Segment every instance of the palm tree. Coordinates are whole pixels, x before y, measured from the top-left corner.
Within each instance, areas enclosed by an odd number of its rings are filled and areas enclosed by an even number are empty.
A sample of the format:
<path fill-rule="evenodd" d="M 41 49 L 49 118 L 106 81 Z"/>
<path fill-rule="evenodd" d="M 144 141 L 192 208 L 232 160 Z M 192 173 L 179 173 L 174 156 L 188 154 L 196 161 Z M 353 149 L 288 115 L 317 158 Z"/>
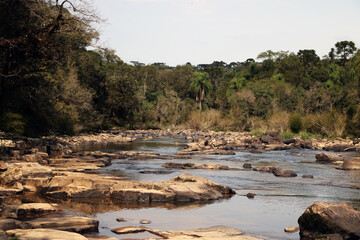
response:
<path fill-rule="evenodd" d="M 209 74 L 205 72 L 195 72 L 194 71 L 193 76 L 191 79 L 192 81 L 190 85 L 190 89 L 196 94 L 196 103 L 197 101 L 199 105 L 200 113 L 202 110 L 202 100 L 203 102 L 205 95 L 205 91 L 206 93 L 209 92 L 212 88 L 212 86 L 209 80 Z"/>

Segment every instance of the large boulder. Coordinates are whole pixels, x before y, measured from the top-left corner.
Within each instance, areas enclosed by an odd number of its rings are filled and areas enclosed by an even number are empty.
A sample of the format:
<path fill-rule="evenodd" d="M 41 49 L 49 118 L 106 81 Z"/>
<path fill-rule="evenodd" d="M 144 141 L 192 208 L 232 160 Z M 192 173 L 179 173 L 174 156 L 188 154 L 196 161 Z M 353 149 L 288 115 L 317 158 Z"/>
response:
<path fill-rule="evenodd" d="M 357 211 L 351 204 L 347 203 L 337 203 L 315 202 L 314 204 L 307 208 L 305 212 L 301 215 L 298 221 L 300 228 L 300 236 L 310 239 L 327 239 L 326 235 L 332 234 L 336 234 L 341 235 L 342 239 L 346 240 L 349 239 L 360 239 L 360 211 Z"/>
<path fill-rule="evenodd" d="M 52 178 L 50 182 L 42 186 L 41 191 L 50 197 L 57 198 L 95 198 L 108 197 L 117 199 L 122 201 L 143 202 L 168 201 L 200 201 L 221 199 L 225 195 L 236 193 L 227 186 L 220 185 L 202 177 L 198 177 L 187 174 L 183 174 L 168 181 L 160 182 L 123 181 L 115 177 L 110 177 L 91 174 L 65 172 L 61 175 L 58 175 Z"/>
<path fill-rule="evenodd" d="M 14 238 L 14 239 L 25 240 L 32 240 L 36 239 L 51 240 L 87 240 L 87 238 L 77 233 L 70 232 L 51 229 L 43 229 L 39 228 L 41 229 L 18 229 L 6 231 L 7 235 Z"/>
<path fill-rule="evenodd" d="M 14 205 L 8 205 L 3 208 L 1 212 L 2 216 L 3 217 L 7 218 L 22 219 L 31 219 L 36 218 L 50 214 L 56 213 L 60 211 L 60 210 L 57 204 L 39 203 L 24 203 L 26 204 Z"/>
<path fill-rule="evenodd" d="M 321 153 L 317 153 L 315 156 L 317 162 L 325 163 L 329 163 L 338 161 L 342 161 L 345 159 L 338 154 L 332 153 L 319 152 Z"/>

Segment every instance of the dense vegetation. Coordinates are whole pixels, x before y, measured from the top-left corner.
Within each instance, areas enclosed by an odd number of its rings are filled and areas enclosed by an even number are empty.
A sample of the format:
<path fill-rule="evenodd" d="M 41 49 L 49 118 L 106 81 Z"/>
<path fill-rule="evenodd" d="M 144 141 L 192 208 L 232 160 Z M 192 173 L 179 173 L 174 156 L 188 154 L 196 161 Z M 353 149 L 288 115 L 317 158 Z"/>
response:
<path fill-rule="evenodd" d="M 106 49 L 88 50 L 91 43 L 98 36 L 90 24 L 98 19 L 82 1 L 34 0 L 0 0 L 0 129 L 11 133 L 30 136 L 53 133 L 68 134 L 114 127 L 129 128 L 196 128 L 225 130 L 258 131 L 304 132 L 326 136 L 360 136 L 360 53 L 352 41 L 343 41 L 336 43 L 327 56 L 319 57 L 313 49 L 302 49 L 296 53 L 267 51 L 259 54 L 257 59 L 248 59 L 244 62 L 233 62 L 228 64 L 222 61 L 194 66 L 190 63 L 172 68 L 163 63 L 147 65 L 135 61 L 130 64 L 124 63 L 112 50 Z"/>

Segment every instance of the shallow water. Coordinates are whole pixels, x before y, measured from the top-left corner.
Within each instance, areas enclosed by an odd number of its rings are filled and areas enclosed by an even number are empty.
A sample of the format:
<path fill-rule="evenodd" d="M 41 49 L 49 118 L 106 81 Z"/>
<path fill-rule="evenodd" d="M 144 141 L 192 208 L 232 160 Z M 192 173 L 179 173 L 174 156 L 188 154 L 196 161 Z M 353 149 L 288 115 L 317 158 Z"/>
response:
<path fill-rule="evenodd" d="M 132 180 L 155 181 L 167 180 L 180 174 L 187 173 L 208 178 L 213 181 L 229 186 L 236 190 L 237 194 L 230 198 L 203 204 L 194 203 L 184 205 L 165 203 L 140 205 L 136 204 L 128 205 L 113 203 L 107 203 L 102 207 L 98 207 L 90 213 L 100 220 L 99 230 L 101 234 L 122 239 L 139 239 L 152 236 L 139 234 L 125 235 L 124 236 L 113 234 L 109 229 L 131 225 L 140 226 L 139 221 L 143 219 L 152 220 L 148 227 L 165 230 L 180 230 L 223 225 L 236 228 L 250 235 L 267 239 L 299 239 L 299 233 L 288 234 L 283 231 L 284 227 L 297 225 L 297 220 L 307 207 L 316 201 L 341 202 L 350 202 L 360 210 L 360 190 L 352 187 L 360 182 L 360 171 L 345 171 L 337 170 L 330 165 L 315 163 L 315 154 L 319 151 L 307 150 L 291 150 L 289 151 L 276 151 L 257 154 L 239 152 L 231 156 L 195 156 L 190 159 L 183 160 L 179 159 L 169 160 L 154 159 L 148 160 L 114 160 L 112 165 L 103 169 L 98 173 L 110 175 L 127 176 Z M 169 161 L 183 163 L 187 162 L 198 163 L 218 163 L 241 168 L 244 163 L 250 163 L 254 166 L 267 165 L 293 170 L 299 175 L 295 178 L 278 178 L 272 174 L 252 171 L 200 170 L 174 170 L 170 173 L 159 175 L 138 173 L 143 170 L 165 170 L 160 165 Z M 184 138 L 163 137 L 151 140 L 140 140 L 130 143 L 117 145 L 95 146 L 87 146 L 80 150 L 100 150 L 112 152 L 121 150 L 144 151 L 166 154 L 174 154 L 182 149 L 186 143 Z M 257 194 L 254 199 L 248 199 L 245 195 L 250 192 Z M 315 179 L 302 179 L 303 174 L 312 174 Z M 129 220 L 123 223 L 116 222 L 118 216 Z"/>

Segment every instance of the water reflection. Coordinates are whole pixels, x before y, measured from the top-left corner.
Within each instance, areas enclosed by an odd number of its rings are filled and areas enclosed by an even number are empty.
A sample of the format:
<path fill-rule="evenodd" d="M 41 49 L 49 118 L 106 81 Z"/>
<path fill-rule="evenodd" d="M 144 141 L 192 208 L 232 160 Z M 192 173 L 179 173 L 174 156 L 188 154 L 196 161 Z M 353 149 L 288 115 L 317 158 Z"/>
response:
<path fill-rule="evenodd" d="M 104 213 L 112 211 L 119 211 L 127 209 L 137 210 L 147 208 L 161 208 L 169 210 L 179 209 L 184 210 L 197 209 L 213 203 L 216 201 L 205 201 L 200 202 L 196 201 L 192 202 L 149 202 L 151 203 L 126 202 L 115 199 L 107 198 L 86 198 L 64 199 L 56 199 L 50 198 L 36 194 L 32 193 L 27 193 L 22 195 L 20 199 L 22 203 L 54 203 L 58 204 L 61 209 L 70 209 L 89 215 L 95 215 Z M 225 198 L 226 200 L 232 196 L 229 196 Z M 223 199 L 218 201 L 224 201 Z"/>

